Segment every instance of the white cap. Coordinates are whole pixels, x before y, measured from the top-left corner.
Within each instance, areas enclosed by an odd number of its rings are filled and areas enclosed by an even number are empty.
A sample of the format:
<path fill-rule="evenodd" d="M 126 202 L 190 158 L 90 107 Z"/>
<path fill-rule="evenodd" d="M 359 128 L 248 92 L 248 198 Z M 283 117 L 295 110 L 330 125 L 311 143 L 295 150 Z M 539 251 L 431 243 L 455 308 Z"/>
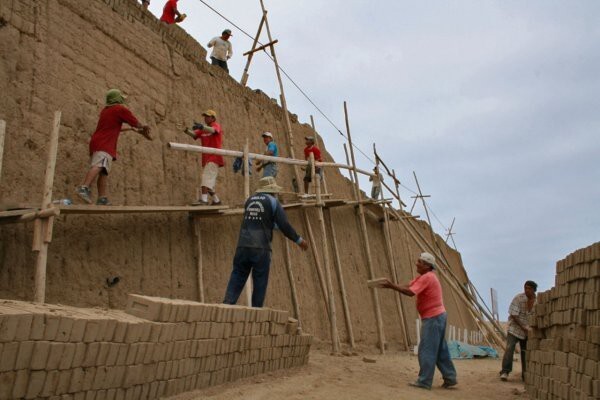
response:
<path fill-rule="evenodd" d="M 435 257 L 431 254 L 427 252 L 424 252 L 420 254 L 419 259 L 429 264 L 434 268 L 435 268 Z"/>
<path fill-rule="evenodd" d="M 268 137 L 273 138 L 273 135 L 269 132 L 265 132 L 260 136 L 264 137 Z"/>

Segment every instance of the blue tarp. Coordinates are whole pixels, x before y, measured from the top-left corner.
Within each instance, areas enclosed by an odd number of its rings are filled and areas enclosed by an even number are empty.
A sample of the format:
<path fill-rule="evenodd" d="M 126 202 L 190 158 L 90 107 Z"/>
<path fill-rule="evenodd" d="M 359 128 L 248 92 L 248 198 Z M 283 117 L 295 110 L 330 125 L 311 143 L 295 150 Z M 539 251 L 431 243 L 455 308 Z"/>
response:
<path fill-rule="evenodd" d="M 448 345 L 450 354 L 452 359 L 467 359 L 480 358 L 487 357 L 498 358 L 498 354 L 496 350 L 490 347 L 486 346 L 477 346 L 457 341 L 448 341 Z"/>

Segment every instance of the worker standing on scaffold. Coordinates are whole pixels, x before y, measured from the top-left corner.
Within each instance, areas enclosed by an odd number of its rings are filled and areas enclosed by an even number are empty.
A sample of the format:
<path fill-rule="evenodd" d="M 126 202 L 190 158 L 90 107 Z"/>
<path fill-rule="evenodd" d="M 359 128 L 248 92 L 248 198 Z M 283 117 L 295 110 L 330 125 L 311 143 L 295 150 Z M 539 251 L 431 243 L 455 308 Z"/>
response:
<path fill-rule="evenodd" d="M 220 155 L 202 153 L 201 163 L 203 168 L 201 187 L 201 197 L 192 205 L 209 205 L 208 196 L 210 194 L 212 198 L 212 205 L 220 205 L 221 201 L 215 191 L 216 182 L 220 168 L 224 166 L 224 158 Z M 184 129 L 184 133 L 196 140 L 200 138 L 202 146 L 220 149 L 222 148 L 223 132 L 220 124 L 216 122 L 217 115 L 215 111 L 208 109 L 203 114 L 205 124 L 198 123 L 194 123 L 192 131 L 188 128 Z"/>

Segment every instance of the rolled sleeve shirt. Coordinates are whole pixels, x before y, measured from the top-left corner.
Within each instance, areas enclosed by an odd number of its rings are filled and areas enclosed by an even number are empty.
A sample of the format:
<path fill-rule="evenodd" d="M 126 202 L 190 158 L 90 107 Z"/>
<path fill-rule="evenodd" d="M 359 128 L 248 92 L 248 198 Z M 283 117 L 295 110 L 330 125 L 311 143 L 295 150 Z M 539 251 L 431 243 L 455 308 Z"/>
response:
<path fill-rule="evenodd" d="M 509 315 L 518 321 L 522 326 L 527 327 L 529 326 L 528 318 L 533 314 L 533 306 L 531 310 L 527 310 L 527 297 L 523 292 L 514 297 L 509 307 Z M 520 327 L 513 319 L 510 319 L 507 332 L 520 339 L 527 339 L 527 332 Z"/>

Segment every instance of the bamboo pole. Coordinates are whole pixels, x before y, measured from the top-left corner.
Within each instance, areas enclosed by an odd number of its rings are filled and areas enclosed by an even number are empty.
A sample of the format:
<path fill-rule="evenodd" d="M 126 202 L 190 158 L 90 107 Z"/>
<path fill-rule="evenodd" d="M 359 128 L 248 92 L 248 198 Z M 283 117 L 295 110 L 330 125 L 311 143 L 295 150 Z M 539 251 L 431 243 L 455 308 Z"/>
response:
<path fill-rule="evenodd" d="M 194 232 L 196 237 L 197 245 L 197 277 L 199 293 L 199 301 L 203 304 L 205 301 L 205 296 L 203 278 L 203 261 L 202 246 L 201 233 L 200 222 L 198 217 L 194 217 Z"/>
<path fill-rule="evenodd" d="M 294 318 L 298 320 L 298 326 L 301 330 L 301 321 L 299 308 L 299 304 L 297 296 L 297 292 L 294 277 L 292 267 L 291 257 L 289 243 L 285 237 L 283 238 L 284 246 L 284 256 L 286 268 L 288 279 L 290 286 L 291 298 L 294 314 Z"/>
<path fill-rule="evenodd" d="M 249 54 L 240 83 L 244 86 L 246 86 L 249 75 L 248 73 L 251 61 L 254 54 L 254 50 L 255 50 L 265 21 L 266 15 L 266 11 L 263 10 L 263 15 L 260 22 L 258 30 L 253 42 L 251 53 Z"/>
<path fill-rule="evenodd" d="M 326 288 L 325 280 L 321 263 L 315 239 L 308 215 L 307 211 L 303 209 L 303 217 L 306 231 L 309 239 L 309 243 L 311 247 L 311 251 L 313 255 L 313 258 L 315 265 L 320 286 L 325 301 L 325 305 L 329 303 L 328 292 Z M 327 312 L 329 312 L 329 310 L 326 306 Z"/>
<path fill-rule="evenodd" d="M 3 161 L 4 147 L 5 139 L 6 123 L 4 120 L 0 120 L 0 180 L 1 182 L 2 170 Z"/>
<path fill-rule="evenodd" d="M 337 237 L 333 221 L 331 217 L 331 213 L 329 208 L 324 208 L 324 215 L 328 222 L 329 229 L 332 242 L 332 247 L 334 258 L 334 262 L 336 274 L 339 284 L 340 292 L 342 303 L 345 324 L 348 337 L 348 343 L 353 350 L 356 348 L 348 301 L 339 253 L 339 250 L 337 242 Z"/>
<path fill-rule="evenodd" d="M 278 43 L 278 40 L 276 39 L 271 42 L 265 44 L 251 50 L 243 54 L 243 56 L 247 56 L 253 53 L 263 50 L 268 47 Z"/>
<path fill-rule="evenodd" d="M 247 138 L 246 141 L 243 152 L 243 166 L 242 171 L 245 171 L 244 178 L 244 202 L 249 198 L 250 194 L 250 181 L 249 152 L 249 144 Z M 252 292 L 253 290 L 251 277 L 249 276 L 247 280 L 245 286 L 247 306 L 252 307 Z"/>
<path fill-rule="evenodd" d="M 180 143 L 171 142 L 167 144 L 172 150 L 195 152 L 199 153 L 219 155 L 229 157 L 243 157 L 243 151 L 239 151 L 224 149 L 220 149 Z M 291 158 L 277 157 L 254 153 L 249 153 L 249 157 L 258 160 L 300 166 L 307 166 L 309 161 Z M 355 169 L 354 167 L 344 164 L 332 162 L 315 162 L 315 167 L 322 167 L 346 169 L 351 171 Z M 373 173 L 357 168 L 356 167 L 356 172 L 362 175 L 370 176 L 374 176 Z"/>
<path fill-rule="evenodd" d="M 322 240 L 323 265 L 324 269 L 328 295 L 328 304 L 330 324 L 330 332 L 332 343 L 332 350 L 335 355 L 340 352 L 340 346 L 337 325 L 337 319 L 335 305 L 335 297 L 333 291 L 333 287 L 331 275 L 331 269 L 330 265 L 328 237 L 326 230 L 323 212 L 323 204 L 321 199 L 320 182 L 319 183 L 320 175 L 313 173 L 315 172 L 314 161 L 314 153 L 310 153 L 311 164 L 312 166 L 311 170 L 312 178 L 316 183 L 317 209 L 318 218 L 321 230 Z"/>
<path fill-rule="evenodd" d="M 37 256 L 35 273 L 34 302 L 41 303 L 45 303 L 47 259 L 49 243 L 52 241 L 48 234 L 51 234 L 54 217 L 50 217 L 42 220 L 41 224 L 36 224 L 37 228 L 42 230 L 41 235 L 43 239 Z M 41 206 L 41 210 L 51 207 L 53 185 L 56 163 L 61 115 L 61 111 L 56 111 L 54 115 L 53 128 L 48 143 L 48 155 L 45 173 L 44 192 Z"/>
<path fill-rule="evenodd" d="M 373 265 L 369 243 L 363 205 L 360 201 L 358 177 L 356 169 L 353 169 L 355 186 L 354 184 L 355 199 L 358 203 L 358 216 L 365 255 L 369 279 L 374 279 Z M 370 288 L 371 295 L 374 308 L 376 322 L 379 341 L 379 346 L 381 354 L 385 354 L 385 340 L 381 310 L 378 294 L 375 288 Z M 356 166 L 349 124 L 347 106 L 345 101 L 344 104 L 344 108 L 349 150 L 353 167 L 355 168 Z"/>
<path fill-rule="evenodd" d="M 293 134 L 286 99 L 279 65 L 274 46 L 270 46 L 270 50 L 276 70 L 277 79 L 279 84 L 281 103 L 284 113 L 284 118 L 288 139 L 289 153 L 292 158 L 295 158 Z M 264 22 L 268 37 L 269 42 L 273 42 L 273 40 L 267 15 L 267 11 L 262 0 L 260 0 L 261 7 L 263 11 Z M 294 175 L 299 186 L 302 181 L 297 167 L 294 165 Z"/>
<path fill-rule="evenodd" d="M 319 146 L 319 136 L 316 131 L 315 126 L 314 119 L 312 115 L 310 115 L 310 119 L 312 128 L 315 133 L 315 144 L 318 148 Z M 323 189 L 325 193 L 329 193 L 326 177 L 325 172 L 323 169 L 321 173 L 322 175 Z"/>
<path fill-rule="evenodd" d="M 382 206 L 384 214 L 383 228 L 385 243 L 386 254 L 388 259 L 388 266 L 390 274 L 390 278 L 392 279 L 394 284 L 398 284 L 399 282 L 396 271 L 396 267 L 393 252 L 389 227 L 389 216 L 386 208 Z M 405 351 L 408 351 L 410 346 L 410 337 L 408 333 L 408 329 L 405 316 L 405 311 L 402 302 L 400 293 L 394 290 L 394 297 L 402 331 L 404 338 Z"/>

